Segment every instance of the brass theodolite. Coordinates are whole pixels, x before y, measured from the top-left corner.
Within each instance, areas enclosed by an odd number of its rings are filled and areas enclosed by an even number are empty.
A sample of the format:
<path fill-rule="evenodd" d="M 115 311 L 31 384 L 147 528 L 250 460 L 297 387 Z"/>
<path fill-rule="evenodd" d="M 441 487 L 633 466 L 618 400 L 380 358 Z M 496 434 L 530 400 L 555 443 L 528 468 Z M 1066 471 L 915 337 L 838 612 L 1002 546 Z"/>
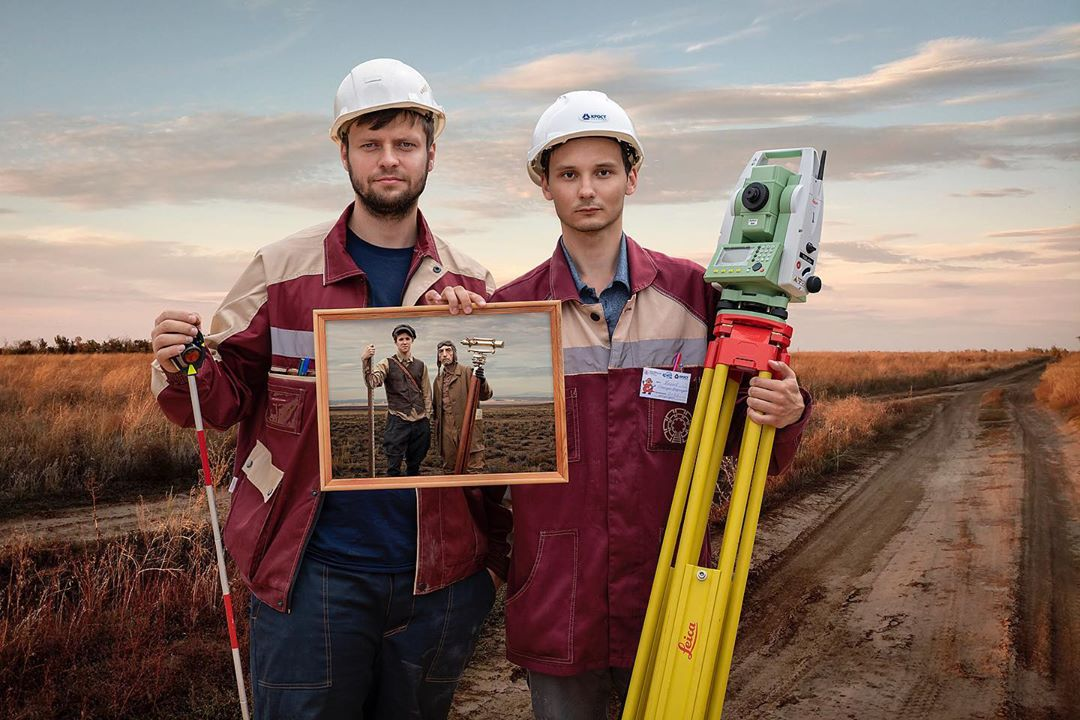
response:
<path fill-rule="evenodd" d="M 454 474 L 464 474 L 467 463 L 478 403 L 479 393 L 479 385 L 475 372 L 484 366 L 488 358 L 505 345 L 504 341 L 492 338 L 466 337 L 459 342 L 472 354 L 472 362 L 474 369 L 474 373 L 470 378 L 464 417 L 462 423 L 455 464 Z"/>

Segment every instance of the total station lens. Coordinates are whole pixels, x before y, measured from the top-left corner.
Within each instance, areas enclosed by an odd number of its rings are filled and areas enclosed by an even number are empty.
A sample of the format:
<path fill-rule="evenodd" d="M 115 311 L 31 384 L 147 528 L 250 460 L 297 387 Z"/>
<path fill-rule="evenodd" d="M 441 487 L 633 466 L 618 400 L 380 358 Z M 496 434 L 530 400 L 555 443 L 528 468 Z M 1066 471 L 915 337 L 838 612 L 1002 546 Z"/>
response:
<path fill-rule="evenodd" d="M 744 190 L 742 194 L 742 203 L 746 209 L 752 212 L 756 212 L 760 210 L 767 204 L 769 197 L 769 192 L 767 187 L 759 182 L 751 182 Z"/>

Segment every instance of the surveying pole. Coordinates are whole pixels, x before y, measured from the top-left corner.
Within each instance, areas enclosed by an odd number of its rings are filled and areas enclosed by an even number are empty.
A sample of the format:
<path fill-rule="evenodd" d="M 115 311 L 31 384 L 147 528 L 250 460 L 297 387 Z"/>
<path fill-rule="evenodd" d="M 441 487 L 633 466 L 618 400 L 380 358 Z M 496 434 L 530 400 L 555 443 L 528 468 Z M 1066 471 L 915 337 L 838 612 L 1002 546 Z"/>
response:
<path fill-rule="evenodd" d="M 476 371 L 482 369 L 486 362 L 489 355 L 493 355 L 497 349 L 504 347 L 504 341 L 490 338 L 467 337 L 460 341 L 472 355 L 474 372 L 470 378 L 464 416 L 455 461 L 454 474 L 464 474 L 466 471 L 479 397 L 479 382 L 476 376 Z"/>
<path fill-rule="evenodd" d="M 717 568 L 698 566 L 714 488 L 742 382 L 753 375 L 770 379 L 769 360 L 788 362 L 792 329 L 786 322 L 789 302 L 803 302 L 822 285 L 815 272 L 822 221 L 825 152 L 804 148 L 757 151 L 741 174 L 729 201 L 716 251 L 705 273 L 705 281 L 723 286 L 665 533 L 623 715 L 623 720 L 720 720 L 775 430 L 746 418 Z"/>
<path fill-rule="evenodd" d="M 213 477 L 210 469 L 208 452 L 196 380 L 196 375 L 207 355 L 201 331 L 196 336 L 173 360 L 174 366 L 186 374 L 193 413 L 202 466 L 204 487 L 208 504 L 216 554 L 217 565 L 230 641 L 235 676 L 243 720 L 249 720 L 249 714 L 231 596 L 219 526 Z"/>

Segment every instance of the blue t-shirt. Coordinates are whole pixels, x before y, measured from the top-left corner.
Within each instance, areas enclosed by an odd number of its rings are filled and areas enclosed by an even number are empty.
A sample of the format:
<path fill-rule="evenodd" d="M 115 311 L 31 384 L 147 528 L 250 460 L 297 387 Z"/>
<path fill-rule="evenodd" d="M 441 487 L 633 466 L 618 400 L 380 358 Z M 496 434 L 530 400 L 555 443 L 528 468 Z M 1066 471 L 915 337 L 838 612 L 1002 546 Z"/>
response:
<path fill-rule="evenodd" d="M 411 571 L 415 566 L 417 522 L 416 491 L 411 489 L 328 492 L 323 495 L 321 510 L 306 550 L 309 555 L 327 564 L 364 572 L 389 573 Z M 412 248 L 390 249 L 368 244 L 349 229 L 345 247 L 367 277 L 370 307 L 400 306 L 413 252 Z"/>

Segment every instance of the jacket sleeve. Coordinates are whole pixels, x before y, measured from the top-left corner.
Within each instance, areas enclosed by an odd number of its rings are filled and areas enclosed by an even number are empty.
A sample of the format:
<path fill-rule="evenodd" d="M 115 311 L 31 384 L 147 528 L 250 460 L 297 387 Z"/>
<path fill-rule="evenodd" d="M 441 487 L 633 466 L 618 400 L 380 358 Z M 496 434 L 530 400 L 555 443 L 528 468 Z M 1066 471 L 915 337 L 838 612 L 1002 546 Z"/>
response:
<path fill-rule="evenodd" d="M 433 389 L 432 382 L 429 375 L 427 364 L 423 364 L 424 369 L 421 384 L 421 388 L 425 409 L 426 416 L 431 417 L 433 409 L 432 407 Z"/>
<path fill-rule="evenodd" d="M 205 342 L 209 353 L 197 375 L 196 380 L 204 422 L 209 426 L 218 429 L 226 429 L 248 416 L 259 398 L 264 394 L 271 358 L 271 352 L 265 271 L 261 254 L 257 254 L 215 313 Z M 169 420 L 181 426 L 192 427 L 194 423 L 186 376 L 179 372 L 166 373 L 156 360 L 152 363 L 151 386 L 160 407 Z"/>
<path fill-rule="evenodd" d="M 364 363 L 365 380 L 369 388 L 376 388 L 382 385 L 387 375 L 389 363 L 387 359 L 382 360 L 372 369 L 371 358 L 368 358 Z"/>

